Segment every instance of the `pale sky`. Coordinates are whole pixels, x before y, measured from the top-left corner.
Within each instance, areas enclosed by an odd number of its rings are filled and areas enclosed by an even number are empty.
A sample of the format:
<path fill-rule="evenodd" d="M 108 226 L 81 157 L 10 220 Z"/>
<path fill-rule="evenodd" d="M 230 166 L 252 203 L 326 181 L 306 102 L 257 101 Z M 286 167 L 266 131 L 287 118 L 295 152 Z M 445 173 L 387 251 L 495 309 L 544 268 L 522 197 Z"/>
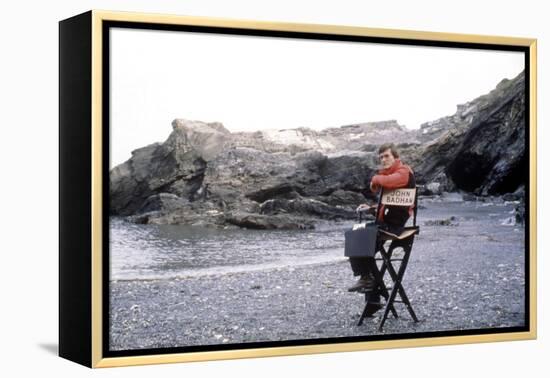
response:
<path fill-rule="evenodd" d="M 455 113 L 457 105 L 471 100 L 490 91 L 504 78 L 512 79 L 524 69 L 524 53 L 433 47 L 423 47 L 330 41 L 320 41 L 280 38 L 114 28 L 111 32 L 111 60 L 110 169 L 131 157 L 131 151 L 152 143 L 165 141 L 172 130 L 171 123 L 176 117 L 207 122 L 221 122 L 229 131 L 248 131 L 308 127 L 316 130 L 350 124 L 395 119 L 400 124 L 412 129 L 426 122 Z"/>

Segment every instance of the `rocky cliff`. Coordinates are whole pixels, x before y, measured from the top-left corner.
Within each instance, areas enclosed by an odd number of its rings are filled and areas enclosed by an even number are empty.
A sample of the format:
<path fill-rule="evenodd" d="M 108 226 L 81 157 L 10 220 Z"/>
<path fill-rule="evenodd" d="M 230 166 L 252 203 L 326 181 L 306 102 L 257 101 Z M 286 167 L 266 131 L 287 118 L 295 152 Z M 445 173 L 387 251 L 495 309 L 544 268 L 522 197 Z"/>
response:
<path fill-rule="evenodd" d="M 130 221 L 142 223 L 214 225 L 224 227 L 231 225 L 253 228 L 312 228 L 318 220 L 352 219 L 355 207 L 373 196 L 367 186 L 377 166 L 377 145 L 387 142 L 395 142 L 402 151 L 402 159 L 414 168 L 425 193 L 460 190 L 478 195 L 502 194 L 520 190 L 528 172 L 525 145 L 525 114 L 524 77 L 522 73 L 513 80 L 504 80 L 490 93 L 458 107 L 456 114 L 424 124 L 419 130 L 409 130 L 395 121 L 373 122 L 330 128 L 319 131 L 305 128 L 230 133 L 222 124 L 178 119 L 173 121 L 171 134 L 164 143 L 156 143 L 134 150 L 130 159 L 110 171 L 110 214 L 127 216 Z"/>
<path fill-rule="evenodd" d="M 428 137 L 411 158 L 411 162 L 414 166 L 421 182 L 439 181 L 445 190 L 449 191 L 458 189 L 480 195 L 492 195 L 513 192 L 526 182 L 528 173 L 528 164 L 526 150 L 526 123 L 524 73 L 512 80 L 503 80 L 493 91 L 466 104 L 459 105 L 457 111 L 453 116 L 447 117 L 422 125 L 419 138 Z M 429 138 L 435 134 L 437 138 Z"/>

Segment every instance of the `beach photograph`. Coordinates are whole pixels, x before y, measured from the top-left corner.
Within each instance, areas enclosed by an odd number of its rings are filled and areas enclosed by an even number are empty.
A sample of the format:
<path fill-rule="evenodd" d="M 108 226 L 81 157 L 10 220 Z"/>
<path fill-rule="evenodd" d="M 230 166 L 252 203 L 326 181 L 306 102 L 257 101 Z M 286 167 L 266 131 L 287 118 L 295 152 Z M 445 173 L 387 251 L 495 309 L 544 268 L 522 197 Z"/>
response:
<path fill-rule="evenodd" d="M 136 29 L 110 28 L 108 249 L 108 350 L 115 352 L 208 346 L 213 348 L 235 344 L 335 340 L 340 338 L 423 335 L 496 330 L 516 330 L 526 326 L 526 256 L 529 161 L 527 130 L 525 59 L 524 52 L 460 47 L 443 47 Z M 402 303 L 393 304 L 398 317 L 390 315 L 379 329 L 387 298 L 358 325 L 365 306 L 364 290 L 369 275 L 357 272 L 345 253 L 345 233 L 359 224 L 358 209 L 363 204 L 376 207 L 381 189 L 406 188 L 418 188 L 414 217 L 408 212 L 400 225 L 419 226 L 402 283 L 418 319 L 414 322 Z M 379 211 L 372 219 L 382 219 Z"/>

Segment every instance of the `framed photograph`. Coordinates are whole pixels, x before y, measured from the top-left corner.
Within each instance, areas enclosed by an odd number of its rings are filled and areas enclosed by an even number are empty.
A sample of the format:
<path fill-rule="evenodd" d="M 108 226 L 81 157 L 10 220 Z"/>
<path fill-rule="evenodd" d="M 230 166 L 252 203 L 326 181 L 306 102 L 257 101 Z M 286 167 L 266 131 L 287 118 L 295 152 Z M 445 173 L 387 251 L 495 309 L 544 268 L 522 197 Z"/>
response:
<path fill-rule="evenodd" d="M 513 340 L 536 338 L 536 39 L 382 29 L 359 26 L 305 24 L 101 11 L 91 11 L 59 22 L 59 153 L 60 183 L 59 356 L 89 367 L 103 367 Z"/>

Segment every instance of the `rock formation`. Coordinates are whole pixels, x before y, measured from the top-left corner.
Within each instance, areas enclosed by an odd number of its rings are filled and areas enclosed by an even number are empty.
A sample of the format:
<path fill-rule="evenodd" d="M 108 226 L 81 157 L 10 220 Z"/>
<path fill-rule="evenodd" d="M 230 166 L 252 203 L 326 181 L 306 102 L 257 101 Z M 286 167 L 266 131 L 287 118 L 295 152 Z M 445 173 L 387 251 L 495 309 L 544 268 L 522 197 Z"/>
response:
<path fill-rule="evenodd" d="M 423 124 L 419 130 L 409 130 L 394 121 L 374 122 L 344 126 L 317 131 L 305 128 L 230 133 L 222 124 L 177 119 L 172 122 L 172 131 L 165 143 L 156 143 L 134 150 L 130 159 L 110 171 L 110 214 L 124 216 L 136 223 L 187 224 L 224 227 L 235 226 L 251 228 L 313 228 L 318 220 L 354 219 L 356 205 L 375 199 L 367 186 L 377 167 L 377 148 L 380 143 L 393 142 L 401 149 L 401 158 L 415 169 L 417 180 L 426 194 L 458 190 L 480 195 L 489 195 L 518 192 L 527 177 L 524 77 L 521 73 L 516 79 L 503 81 L 490 93 L 458 107 L 454 115 Z"/>
<path fill-rule="evenodd" d="M 466 104 L 458 106 L 457 112 L 452 116 L 443 118 L 423 125 L 420 130 L 422 136 L 429 138 L 422 145 L 411 162 L 415 168 L 420 182 L 440 182 L 443 189 L 448 191 L 458 189 L 480 195 L 492 195 L 513 192 L 528 180 L 528 164 L 525 146 L 526 129 L 524 73 L 512 80 L 503 80 L 493 91 Z M 429 135 L 435 133 L 438 137 L 430 141 Z"/>

